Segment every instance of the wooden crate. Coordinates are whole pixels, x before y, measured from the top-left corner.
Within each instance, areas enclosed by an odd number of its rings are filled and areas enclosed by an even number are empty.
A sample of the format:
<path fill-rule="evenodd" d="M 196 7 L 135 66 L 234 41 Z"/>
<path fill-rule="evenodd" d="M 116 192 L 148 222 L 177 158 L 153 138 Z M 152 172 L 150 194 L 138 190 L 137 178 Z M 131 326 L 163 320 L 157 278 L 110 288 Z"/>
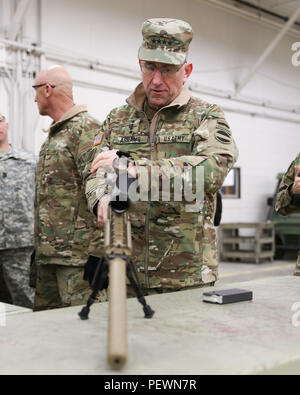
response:
<path fill-rule="evenodd" d="M 220 225 L 218 232 L 219 240 L 218 240 L 220 260 L 227 261 L 234 261 L 238 260 L 243 262 L 252 261 L 258 263 L 262 260 L 269 259 L 272 263 L 275 253 L 275 242 L 274 223 L 270 222 L 258 222 L 254 223 L 225 223 Z M 241 233 L 250 233 L 245 235 Z"/>

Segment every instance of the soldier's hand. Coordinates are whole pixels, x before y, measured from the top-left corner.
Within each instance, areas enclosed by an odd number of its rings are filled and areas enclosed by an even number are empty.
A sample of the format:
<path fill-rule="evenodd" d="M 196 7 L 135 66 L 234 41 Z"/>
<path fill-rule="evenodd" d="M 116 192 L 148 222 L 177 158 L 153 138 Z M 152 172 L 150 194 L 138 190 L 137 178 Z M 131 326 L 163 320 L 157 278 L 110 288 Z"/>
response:
<path fill-rule="evenodd" d="M 95 173 L 100 167 L 112 167 L 114 159 L 117 158 L 117 150 L 112 150 L 108 151 L 105 151 L 99 154 L 94 160 L 91 167 L 91 173 Z"/>
<path fill-rule="evenodd" d="M 111 197 L 108 195 L 104 195 L 101 199 L 98 204 L 97 211 L 97 217 L 99 225 L 104 226 L 107 221 L 108 217 L 108 209 Z"/>
<path fill-rule="evenodd" d="M 293 186 L 292 185 L 291 191 L 292 195 L 300 194 L 300 165 L 297 170 Z"/>
<path fill-rule="evenodd" d="M 135 163 L 130 162 L 128 166 L 128 173 L 131 177 L 135 178 L 137 177 L 137 173 L 136 168 L 134 164 Z"/>

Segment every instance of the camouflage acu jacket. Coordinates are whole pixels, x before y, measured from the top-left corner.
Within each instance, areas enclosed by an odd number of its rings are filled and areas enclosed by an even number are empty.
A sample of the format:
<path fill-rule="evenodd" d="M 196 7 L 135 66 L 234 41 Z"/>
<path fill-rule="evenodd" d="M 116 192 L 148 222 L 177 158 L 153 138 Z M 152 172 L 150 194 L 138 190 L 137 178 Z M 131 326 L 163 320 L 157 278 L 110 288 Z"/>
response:
<path fill-rule="evenodd" d="M 287 215 L 293 213 L 300 212 L 300 207 L 298 206 L 292 205 L 292 197 L 289 192 L 289 188 L 291 187 L 294 182 L 297 170 L 300 165 L 300 152 L 296 159 L 292 162 L 284 176 L 279 187 L 279 191 L 276 198 L 276 211 L 283 215 Z"/>
<path fill-rule="evenodd" d="M 289 188 L 291 187 L 294 182 L 297 170 L 300 165 L 300 152 L 293 162 L 292 162 L 284 176 L 279 187 L 279 191 L 276 198 L 276 211 L 282 215 L 287 215 L 295 213 L 300 213 L 300 205 L 292 205 L 292 197 L 289 192 Z M 295 275 L 300 276 L 300 250 L 299 250 L 297 262 L 296 266 Z"/>
<path fill-rule="evenodd" d="M 92 146 L 96 135 L 99 131 L 100 123 L 88 114 L 85 106 L 74 106 L 58 123 L 52 124 L 48 133 L 48 137 L 41 148 L 37 170 L 37 178 L 35 212 L 35 238 L 36 260 L 37 264 L 52 264 L 82 266 L 86 261 L 89 252 L 96 254 L 94 246 L 99 245 L 100 232 L 97 228 L 95 219 L 88 210 L 82 178 L 86 160 L 85 156 Z"/>
<path fill-rule="evenodd" d="M 162 201 L 161 196 L 159 201 L 137 202 L 132 203 L 130 211 L 133 234 L 133 258 L 139 272 L 142 284 L 146 287 L 178 288 L 199 285 L 216 280 L 211 271 L 216 270 L 214 257 L 216 253 L 216 238 L 213 223 L 215 207 L 215 196 L 237 158 L 237 151 L 231 132 L 222 112 L 217 106 L 208 104 L 190 95 L 188 90 L 185 86 L 181 93 L 173 103 L 157 112 L 150 123 L 143 109 L 146 97 L 141 83 L 127 101 L 127 105 L 116 109 L 111 112 L 104 123 L 100 134 L 96 141 L 90 161 L 101 151 L 109 149 L 116 149 L 129 152 L 134 160 L 138 175 L 139 188 L 148 191 L 153 187 L 151 176 L 147 177 L 155 167 L 159 174 L 158 187 L 162 193 L 162 179 L 169 176 L 173 184 L 178 177 L 182 179 L 182 171 L 185 165 L 195 169 L 200 166 L 204 171 L 204 187 L 205 191 L 203 207 L 193 212 L 187 212 L 186 201 Z M 89 176 L 86 190 L 90 209 L 92 212 L 97 201 L 108 191 L 103 171 L 99 169 L 96 176 Z M 209 270 L 204 264 L 204 249 L 207 267 L 211 263 L 213 267 Z M 192 176 L 194 184 L 195 171 Z"/>
<path fill-rule="evenodd" d="M 34 203 L 35 175 L 36 159 L 34 154 L 21 150 L 11 148 L 10 151 L 0 156 L 0 250 L 34 246 Z"/>

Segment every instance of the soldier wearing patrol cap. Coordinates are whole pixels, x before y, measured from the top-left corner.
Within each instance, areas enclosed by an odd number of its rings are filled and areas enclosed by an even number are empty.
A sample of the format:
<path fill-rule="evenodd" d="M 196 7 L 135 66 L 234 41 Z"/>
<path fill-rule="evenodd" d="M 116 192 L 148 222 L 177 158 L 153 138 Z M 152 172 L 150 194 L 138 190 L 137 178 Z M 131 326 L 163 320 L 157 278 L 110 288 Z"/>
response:
<path fill-rule="evenodd" d="M 105 167 L 111 167 L 118 151 L 128 151 L 132 158 L 128 171 L 136 177 L 140 190 L 149 191 L 153 188 L 151 174 L 156 171 L 159 181 L 157 185 L 161 194 L 162 180 L 169 176 L 171 182 L 181 177 L 183 169 L 188 166 L 194 170 L 203 169 L 204 199 L 203 206 L 192 212 L 186 210 L 186 201 L 166 201 L 160 197 L 160 201 L 143 201 L 133 202 L 130 209 L 133 237 L 133 259 L 139 274 L 144 293 L 177 291 L 188 288 L 214 284 L 217 278 L 216 255 L 216 237 L 213 223 L 216 193 L 221 187 L 226 176 L 236 161 L 238 153 L 229 127 L 222 111 L 217 105 L 212 105 L 192 96 L 187 86 L 187 81 L 194 66 L 186 60 L 193 33 L 191 26 L 186 22 L 174 19 L 159 18 L 146 20 L 142 27 L 143 42 L 138 54 L 142 78 L 142 82 L 127 100 L 127 104 L 110 112 L 103 125 L 101 131 L 95 142 L 91 159 L 91 174 L 87 180 L 86 193 L 90 210 L 96 214 L 101 225 L 106 222 L 108 205 L 111 198 L 105 179 Z"/>
<path fill-rule="evenodd" d="M 282 215 L 287 215 L 295 213 L 300 213 L 300 152 L 295 160 L 291 164 L 282 179 L 276 199 L 276 211 Z M 294 274 L 296 276 L 300 276 L 300 250 L 298 253 L 298 258 Z M 295 198 L 296 195 L 299 198 Z"/>

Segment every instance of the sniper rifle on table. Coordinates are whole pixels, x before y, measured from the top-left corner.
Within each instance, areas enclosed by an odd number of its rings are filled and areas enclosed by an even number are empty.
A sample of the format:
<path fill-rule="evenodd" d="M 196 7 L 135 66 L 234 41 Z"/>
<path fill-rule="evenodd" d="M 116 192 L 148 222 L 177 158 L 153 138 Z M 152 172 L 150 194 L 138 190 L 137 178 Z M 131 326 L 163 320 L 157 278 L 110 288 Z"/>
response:
<path fill-rule="evenodd" d="M 122 368 L 127 360 L 127 330 L 126 307 L 127 292 L 126 285 L 126 276 L 136 293 L 138 300 L 143 306 L 145 318 L 153 318 L 154 312 L 146 302 L 142 292 L 138 275 L 134 264 L 131 259 L 132 246 L 131 227 L 130 219 L 127 212 L 129 208 L 130 202 L 128 195 L 128 191 L 131 184 L 135 179 L 130 177 L 127 172 L 129 154 L 118 151 L 114 163 L 114 168 L 117 175 L 116 187 L 116 192 L 110 203 L 108 219 L 105 228 L 105 239 L 104 243 L 105 251 L 105 258 L 89 257 L 89 263 L 93 268 L 93 278 L 90 277 L 90 281 L 93 292 L 88 300 L 87 304 L 81 311 L 79 315 L 82 320 L 87 320 L 90 310 L 91 305 L 96 301 L 98 293 L 102 290 L 108 288 L 109 292 L 108 342 L 108 347 L 107 356 L 108 362 L 113 368 L 118 369 Z"/>

